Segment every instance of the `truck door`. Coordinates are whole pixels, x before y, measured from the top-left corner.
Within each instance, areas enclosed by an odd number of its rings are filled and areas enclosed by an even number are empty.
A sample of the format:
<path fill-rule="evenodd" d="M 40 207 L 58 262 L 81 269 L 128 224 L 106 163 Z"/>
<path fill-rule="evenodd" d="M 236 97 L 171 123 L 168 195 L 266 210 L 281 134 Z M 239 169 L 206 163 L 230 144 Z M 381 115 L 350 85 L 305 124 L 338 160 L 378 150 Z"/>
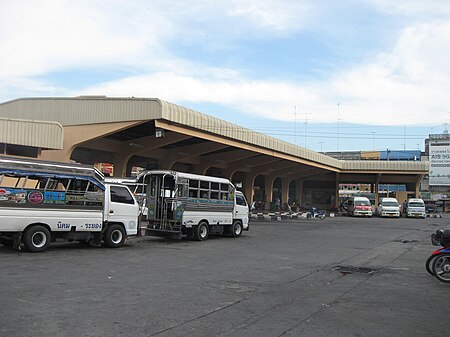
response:
<path fill-rule="evenodd" d="M 249 220 L 249 210 L 248 205 L 245 198 L 243 194 L 239 192 L 236 192 L 235 197 L 234 218 L 235 219 L 240 219 L 242 222 L 244 230 L 248 228 Z"/>
<path fill-rule="evenodd" d="M 135 235 L 137 234 L 139 206 L 136 200 L 130 191 L 126 186 L 114 185 L 107 185 L 109 195 L 109 199 L 105 203 L 105 219 L 109 222 L 115 222 L 124 224 L 127 235 Z"/>

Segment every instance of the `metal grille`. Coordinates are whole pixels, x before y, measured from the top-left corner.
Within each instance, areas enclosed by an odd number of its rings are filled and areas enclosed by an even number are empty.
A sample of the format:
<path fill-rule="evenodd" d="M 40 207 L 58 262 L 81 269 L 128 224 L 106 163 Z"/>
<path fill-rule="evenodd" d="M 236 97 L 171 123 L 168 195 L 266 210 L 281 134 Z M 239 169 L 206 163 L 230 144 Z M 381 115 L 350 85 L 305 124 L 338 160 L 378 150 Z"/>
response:
<path fill-rule="evenodd" d="M 380 271 L 380 269 L 367 267 L 344 266 L 337 266 L 332 268 L 332 270 L 338 271 L 344 274 L 351 274 L 355 273 L 360 274 L 365 274 L 372 275 Z"/>

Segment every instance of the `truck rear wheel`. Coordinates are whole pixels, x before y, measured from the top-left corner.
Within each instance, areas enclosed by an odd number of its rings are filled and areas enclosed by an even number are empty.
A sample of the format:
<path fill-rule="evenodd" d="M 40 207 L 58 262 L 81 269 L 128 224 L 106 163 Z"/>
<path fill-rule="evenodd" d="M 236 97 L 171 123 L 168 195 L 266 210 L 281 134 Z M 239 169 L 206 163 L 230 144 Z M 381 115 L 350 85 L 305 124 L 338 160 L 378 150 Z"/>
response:
<path fill-rule="evenodd" d="M 232 226 L 232 236 L 235 237 L 240 237 L 242 235 L 243 227 L 241 222 L 239 221 L 235 221 Z"/>
<path fill-rule="evenodd" d="M 104 240 L 107 247 L 112 248 L 117 248 L 122 246 L 125 240 L 126 234 L 122 226 L 118 224 L 109 225 L 104 234 Z"/>
<path fill-rule="evenodd" d="M 29 252 L 41 252 L 47 249 L 50 244 L 51 239 L 51 235 L 49 230 L 45 227 L 41 225 L 34 225 L 28 229 L 25 233 L 23 237 L 23 241 L 26 248 Z"/>
<path fill-rule="evenodd" d="M 205 222 L 200 222 L 196 228 L 194 230 L 194 239 L 198 241 L 204 241 L 208 239 L 209 233 L 209 227 L 207 223 Z"/>

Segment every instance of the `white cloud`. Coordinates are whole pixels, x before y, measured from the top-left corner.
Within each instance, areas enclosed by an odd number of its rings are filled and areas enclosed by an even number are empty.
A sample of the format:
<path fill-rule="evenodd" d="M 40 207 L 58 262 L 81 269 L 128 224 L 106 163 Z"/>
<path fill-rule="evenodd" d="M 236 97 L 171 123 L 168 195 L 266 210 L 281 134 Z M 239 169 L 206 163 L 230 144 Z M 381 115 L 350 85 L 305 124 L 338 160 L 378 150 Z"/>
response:
<path fill-rule="evenodd" d="M 407 28 L 399 38 L 395 48 L 389 53 L 382 53 L 370 64 L 357 66 L 335 75 L 326 81 L 303 84 L 270 80 L 253 80 L 236 71 L 226 69 L 202 68 L 202 71 L 194 66 L 184 65 L 177 68 L 178 72 L 163 72 L 131 77 L 107 83 L 88 89 L 86 93 L 119 96 L 155 96 L 174 102 L 207 102 L 231 106 L 246 113 L 282 120 L 292 120 L 295 105 L 299 114 L 310 113 L 309 117 L 312 122 L 337 122 L 337 103 L 340 103 L 341 111 L 340 117 L 342 121 L 364 124 L 398 125 L 428 123 L 439 123 L 447 120 L 450 100 L 447 90 L 450 85 L 450 48 L 446 42 L 450 40 L 450 24 L 445 23 L 437 25 L 421 25 Z"/>
<path fill-rule="evenodd" d="M 262 29 L 268 28 L 279 32 L 296 30 L 304 26 L 311 21 L 313 15 L 312 6 L 306 2 L 292 1 L 260 0 L 248 1 L 244 2 L 237 0 L 232 1 L 233 5 L 227 12 L 228 15 L 237 17 L 249 20 L 259 28 Z"/>
<path fill-rule="evenodd" d="M 438 123 L 447 121 L 450 104 L 450 96 L 446 93 L 450 83 L 450 74 L 447 70 L 450 66 L 450 48 L 447 43 L 450 39 L 450 23 L 420 25 L 406 28 L 400 37 L 396 46 L 391 53 L 380 54 L 376 62 L 365 66 L 361 66 L 334 78 L 330 87 L 340 96 L 349 101 L 344 118 L 354 120 L 361 123 L 404 124 L 428 123 L 433 122 Z"/>
<path fill-rule="evenodd" d="M 142 62 L 143 55 L 150 57 L 158 55 L 159 46 L 159 39 L 170 33 L 170 24 L 162 20 L 149 9 L 142 12 L 132 4 L 105 2 L 93 3 L 89 1 L 49 0 L 36 1 L 30 0 L 1 2 L 0 11 L 0 78 L 41 75 L 54 71 L 84 67 L 93 68 L 108 65 L 130 65 L 137 61 Z M 145 20 L 151 20 L 152 25 L 145 25 Z M 126 15 L 127 11 L 133 13 L 132 18 Z"/>
<path fill-rule="evenodd" d="M 450 14 L 450 3 L 446 0 L 435 0 L 431 1 L 427 0 L 398 0 L 394 1 L 390 0 L 366 0 L 367 2 L 372 3 L 380 9 L 390 14 L 410 15 L 427 16 L 437 17 Z"/>
<path fill-rule="evenodd" d="M 14 1 L 1 1 L 0 11 L 0 92 L 7 93 L 18 92 L 18 97 L 26 95 L 58 95 L 103 94 L 113 96 L 159 97 L 174 102 L 214 103 L 232 107 L 245 113 L 279 120 L 292 120 L 295 105 L 299 114 L 308 113 L 312 122 L 337 122 L 337 103 L 341 103 L 341 121 L 368 124 L 409 124 L 447 121 L 450 99 L 446 89 L 450 86 L 450 23 L 442 18 L 449 12 L 447 1 L 438 1 L 443 8 L 434 10 L 431 21 L 414 23 L 404 29 L 391 50 L 381 52 L 366 63 L 349 67 L 324 79 L 303 83 L 268 78 L 255 80 L 248 76 L 245 70 L 207 66 L 199 61 L 194 62 L 171 53 L 172 45 L 193 38 L 208 42 L 210 38 L 204 37 L 211 31 L 219 41 L 222 34 L 231 40 L 254 34 L 259 38 L 297 32 L 317 20 L 320 10 L 311 2 L 265 0 L 253 1 L 172 1 L 108 1 L 30 0 Z M 73 91 L 52 85 L 44 75 L 57 71 L 98 69 L 123 68 L 136 75 L 100 83 Z M 409 1 L 398 1 L 393 5 L 383 0 L 366 0 L 387 11 L 390 7 L 399 12 L 408 5 Z M 419 13 L 429 2 L 414 0 L 409 8 L 410 13 Z M 435 3 L 425 10 L 432 12 Z"/>

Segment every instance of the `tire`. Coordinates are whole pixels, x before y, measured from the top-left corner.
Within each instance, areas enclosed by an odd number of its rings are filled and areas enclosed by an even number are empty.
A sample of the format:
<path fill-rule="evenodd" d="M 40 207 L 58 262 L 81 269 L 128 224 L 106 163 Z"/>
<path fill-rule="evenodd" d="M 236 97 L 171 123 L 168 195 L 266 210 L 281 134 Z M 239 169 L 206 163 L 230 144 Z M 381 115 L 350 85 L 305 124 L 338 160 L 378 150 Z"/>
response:
<path fill-rule="evenodd" d="M 321 220 L 324 220 L 326 216 L 325 214 L 320 214 L 319 217 Z"/>
<path fill-rule="evenodd" d="M 209 233 L 209 227 L 207 223 L 205 222 L 200 222 L 196 227 L 194 230 L 194 239 L 198 241 L 204 241 L 208 239 Z"/>
<path fill-rule="evenodd" d="M 240 237 L 242 235 L 243 227 L 242 223 L 239 221 L 235 221 L 232 226 L 232 236 L 235 237 Z"/>
<path fill-rule="evenodd" d="M 45 226 L 39 225 L 35 225 L 26 230 L 23 237 L 23 242 L 26 249 L 30 252 L 41 252 L 47 249 L 50 244 L 51 240 L 51 235 L 49 230 Z"/>
<path fill-rule="evenodd" d="M 444 254 L 439 254 L 433 261 L 432 266 L 432 270 L 435 277 L 442 282 L 449 283 L 450 283 L 450 254 L 446 254 L 442 253 Z"/>
<path fill-rule="evenodd" d="M 434 259 L 440 255 L 431 255 L 427 260 L 425 264 L 426 269 L 429 274 L 434 275 L 433 271 L 432 270 Z"/>
<path fill-rule="evenodd" d="M 107 247 L 112 248 L 117 248 L 122 246 L 125 240 L 126 236 L 126 235 L 125 231 L 121 225 L 117 224 L 112 224 L 114 225 L 109 225 L 104 234 L 103 238 Z"/>

